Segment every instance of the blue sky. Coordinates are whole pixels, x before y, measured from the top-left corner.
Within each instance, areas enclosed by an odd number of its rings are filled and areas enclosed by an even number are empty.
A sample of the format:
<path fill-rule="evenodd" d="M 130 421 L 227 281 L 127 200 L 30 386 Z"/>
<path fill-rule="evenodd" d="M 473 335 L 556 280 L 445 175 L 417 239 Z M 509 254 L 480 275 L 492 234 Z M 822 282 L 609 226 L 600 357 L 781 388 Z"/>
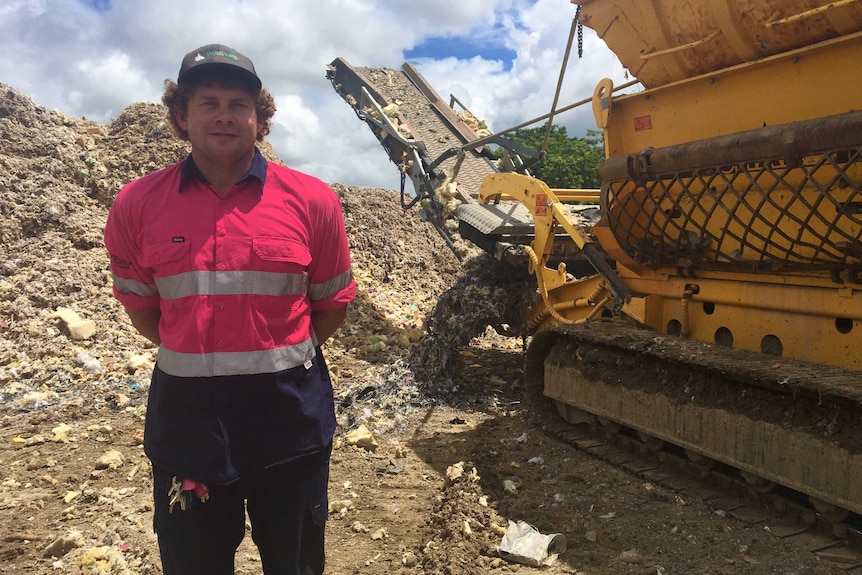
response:
<path fill-rule="evenodd" d="M 434 36 L 425 37 L 420 42 L 404 51 L 404 57 L 407 61 L 429 59 L 438 60 L 448 58 L 452 58 L 460 60 L 469 60 L 475 58 L 501 62 L 503 71 L 510 71 L 518 54 L 516 50 L 505 43 L 508 37 L 506 27 L 502 23 L 498 22 L 483 32 L 474 31 L 466 35 Z"/>
<path fill-rule="evenodd" d="M 85 6 L 92 8 L 97 11 L 107 12 L 112 9 L 112 0 L 87 0 L 83 2 Z"/>
<path fill-rule="evenodd" d="M 517 55 L 515 50 L 502 46 L 484 45 L 475 41 L 470 37 L 430 37 L 425 39 L 419 44 L 405 51 L 404 56 L 407 61 L 418 59 L 441 59 L 445 58 L 466 59 L 477 57 L 488 60 L 497 60 L 503 63 L 503 71 L 510 70 Z"/>
<path fill-rule="evenodd" d="M 275 96 L 278 110 L 269 140 L 280 157 L 290 165 L 333 183 L 397 189 L 401 178 L 366 126 L 360 123 L 325 78 L 327 63 L 341 56 L 355 66 L 398 68 L 410 60 L 440 94 L 453 94 L 496 132 L 549 112 L 575 7 L 567 0 L 435 0 L 433 4 L 403 0 L 184 0 L 180 11 L 175 0 L 4 0 L 0 5 L 0 81 L 31 97 L 35 102 L 71 116 L 109 122 L 131 104 L 142 101 L 159 102 L 165 78 L 175 78 L 183 54 L 206 43 L 223 43 L 240 50 L 253 60 L 266 88 Z M 585 31 L 585 58 L 571 60 L 559 106 L 590 96 L 599 79 L 606 76 L 623 83 L 623 67 L 590 29 Z M 585 108 L 558 118 L 571 135 L 581 135 L 595 126 L 590 111 Z"/>

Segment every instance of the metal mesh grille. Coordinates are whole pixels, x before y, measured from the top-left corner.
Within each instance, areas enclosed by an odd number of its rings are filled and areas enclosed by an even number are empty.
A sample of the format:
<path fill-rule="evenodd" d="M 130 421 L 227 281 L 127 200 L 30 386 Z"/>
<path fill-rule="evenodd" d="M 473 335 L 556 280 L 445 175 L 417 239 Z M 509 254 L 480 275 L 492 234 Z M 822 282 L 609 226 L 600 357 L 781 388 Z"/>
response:
<path fill-rule="evenodd" d="M 654 175 L 638 185 L 631 180 L 606 183 L 603 197 L 608 223 L 617 240 L 629 256 L 642 265 L 655 268 L 669 266 L 693 269 L 730 269 L 752 271 L 810 271 L 827 269 L 834 273 L 859 265 L 862 247 L 862 149 L 858 148 L 809 156 L 793 167 L 778 159 Z"/>

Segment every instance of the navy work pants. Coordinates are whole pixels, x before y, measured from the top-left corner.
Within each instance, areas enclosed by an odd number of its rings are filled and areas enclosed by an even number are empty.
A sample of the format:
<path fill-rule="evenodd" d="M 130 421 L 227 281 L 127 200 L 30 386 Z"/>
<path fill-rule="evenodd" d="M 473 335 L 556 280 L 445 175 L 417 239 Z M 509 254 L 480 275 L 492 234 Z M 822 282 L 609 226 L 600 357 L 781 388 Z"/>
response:
<path fill-rule="evenodd" d="M 324 569 L 324 530 L 328 511 L 327 494 L 330 450 L 307 456 L 251 474 L 229 485 L 211 486 L 209 499 L 183 511 L 178 503 L 169 512 L 169 495 L 173 475 L 167 470 L 154 468 L 154 526 L 158 539 L 164 575 L 233 575 L 236 550 L 244 537 L 246 508 L 252 528 L 252 538 L 259 551 L 265 575 L 320 575 Z"/>

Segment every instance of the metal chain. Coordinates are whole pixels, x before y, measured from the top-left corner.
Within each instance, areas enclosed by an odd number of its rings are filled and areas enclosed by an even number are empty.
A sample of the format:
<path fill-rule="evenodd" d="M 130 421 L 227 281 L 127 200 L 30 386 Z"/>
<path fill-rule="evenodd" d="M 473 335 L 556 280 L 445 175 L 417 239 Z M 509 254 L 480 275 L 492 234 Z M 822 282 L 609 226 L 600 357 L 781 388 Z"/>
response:
<path fill-rule="evenodd" d="M 578 54 L 579 58 L 583 58 L 583 25 L 579 18 L 581 7 L 580 3 L 577 7 L 576 12 L 575 18 L 577 22 L 577 42 Z"/>

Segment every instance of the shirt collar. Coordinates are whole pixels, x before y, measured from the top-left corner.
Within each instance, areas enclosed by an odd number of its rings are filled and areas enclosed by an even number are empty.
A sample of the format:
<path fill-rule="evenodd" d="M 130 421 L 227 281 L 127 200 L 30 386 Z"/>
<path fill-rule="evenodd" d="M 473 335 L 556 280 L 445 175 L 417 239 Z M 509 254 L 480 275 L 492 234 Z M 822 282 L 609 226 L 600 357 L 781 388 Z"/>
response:
<path fill-rule="evenodd" d="M 256 178 L 260 183 L 262 193 L 267 173 L 268 164 L 266 160 L 262 155 L 257 147 L 255 147 L 253 160 L 250 167 L 237 183 L 243 182 L 250 178 Z M 180 191 L 188 180 L 194 177 L 206 183 L 209 183 L 194 161 L 190 153 L 180 167 Z"/>

